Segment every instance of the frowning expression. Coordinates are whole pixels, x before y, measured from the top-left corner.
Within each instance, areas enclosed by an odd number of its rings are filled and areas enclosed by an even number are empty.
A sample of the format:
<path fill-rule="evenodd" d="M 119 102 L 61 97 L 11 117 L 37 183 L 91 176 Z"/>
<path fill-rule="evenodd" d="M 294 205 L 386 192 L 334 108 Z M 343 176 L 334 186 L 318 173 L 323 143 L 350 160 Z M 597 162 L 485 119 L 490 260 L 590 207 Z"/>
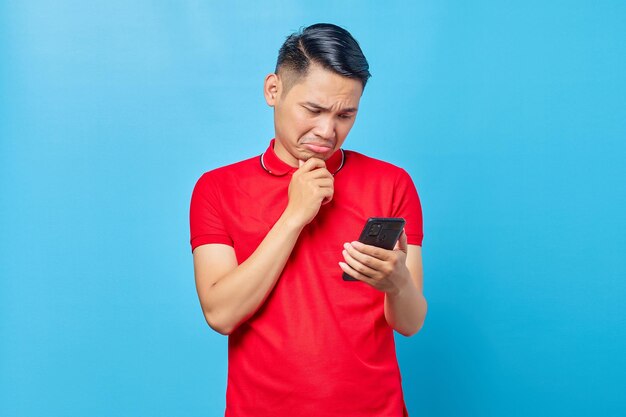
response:
<path fill-rule="evenodd" d="M 314 156 L 325 160 L 341 147 L 355 121 L 363 89 L 360 80 L 342 76 L 315 64 L 311 64 L 306 75 L 302 77 L 286 91 L 283 77 L 272 73 L 266 77 L 264 93 L 269 106 L 274 107 L 275 140 L 275 152 L 280 159 L 293 166 L 298 167 L 298 160 L 306 160 Z"/>

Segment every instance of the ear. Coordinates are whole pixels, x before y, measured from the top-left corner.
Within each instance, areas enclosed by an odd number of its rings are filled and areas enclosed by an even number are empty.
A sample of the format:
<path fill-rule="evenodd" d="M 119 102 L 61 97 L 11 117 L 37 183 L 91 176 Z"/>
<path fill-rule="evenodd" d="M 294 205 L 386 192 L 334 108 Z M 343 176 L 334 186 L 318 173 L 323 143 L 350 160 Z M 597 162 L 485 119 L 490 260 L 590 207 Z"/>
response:
<path fill-rule="evenodd" d="M 264 87 L 264 95 L 267 103 L 270 107 L 274 107 L 282 87 L 281 82 L 277 74 L 272 73 L 265 76 Z"/>

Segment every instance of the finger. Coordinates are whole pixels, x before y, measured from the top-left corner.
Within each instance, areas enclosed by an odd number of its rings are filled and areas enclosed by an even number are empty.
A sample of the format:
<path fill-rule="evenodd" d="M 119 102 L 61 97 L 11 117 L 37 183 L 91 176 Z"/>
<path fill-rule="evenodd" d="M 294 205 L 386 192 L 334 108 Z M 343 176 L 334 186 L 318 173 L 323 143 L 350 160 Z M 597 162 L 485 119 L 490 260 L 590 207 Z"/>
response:
<path fill-rule="evenodd" d="M 366 276 L 366 277 L 374 279 L 379 275 L 377 271 L 363 264 L 351 256 L 345 248 L 342 253 L 346 263 L 354 270 L 362 275 Z"/>
<path fill-rule="evenodd" d="M 333 197 L 334 192 L 334 188 L 332 184 L 325 186 L 321 186 L 317 184 L 316 183 L 317 187 L 312 190 L 311 189 L 312 194 L 323 199 L 327 199 L 330 201 Z"/>
<path fill-rule="evenodd" d="M 373 285 L 375 281 L 364 275 L 356 271 L 347 264 L 344 262 L 339 262 L 338 264 L 343 271 L 350 276 L 360 281 L 364 282 L 368 284 Z"/>
<path fill-rule="evenodd" d="M 323 192 L 322 194 L 324 197 L 321 204 L 326 204 L 333 200 L 334 191 L 332 188 L 324 187 L 326 188 L 322 188 Z"/>
<path fill-rule="evenodd" d="M 305 161 L 301 160 L 298 160 L 299 164 L 299 168 L 300 168 L 304 165 Z"/>
<path fill-rule="evenodd" d="M 380 248 L 370 245 L 364 244 L 358 241 L 354 241 L 349 243 L 356 248 L 360 252 L 364 253 L 382 261 L 387 261 L 391 259 L 394 255 L 392 250 L 388 250 Z"/>
<path fill-rule="evenodd" d="M 299 170 L 303 172 L 309 172 L 315 170 L 319 168 L 325 168 L 326 166 L 325 161 L 319 158 L 309 158 L 308 160 L 301 165 L 300 164 Z"/>
<path fill-rule="evenodd" d="M 315 179 L 313 182 L 314 185 L 317 186 L 324 188 L 334 188 L 334 182 L 332 178 L 318 178 L 320 179 Z"/>
<path fill-rule="evenodd" d="M 304 171 L 303 173 L 303 177 L 309 179 L 323 178 L 327 178 L 332 179 L 333 177 L 331 173 L 324 167 L 320 167 L 310 171 Z"/>
<path fill-rule="evenodd" d="M 394 250 L 401 250 L 401 251 L 406 253 L 408 248 L 407 243 L 407 237 L 404 229 L 403 229 L 399 239 L 396 243 Z"/>
<path fill-rule="evenodd" d="M 350 255 L 353 258 L 362 264 L 374 270 L 378 271 L 382 271 L 384 267 L 384 262 L 367 254 L 361 252 L 349 243 L 345 243 L 344 248 Z"/>

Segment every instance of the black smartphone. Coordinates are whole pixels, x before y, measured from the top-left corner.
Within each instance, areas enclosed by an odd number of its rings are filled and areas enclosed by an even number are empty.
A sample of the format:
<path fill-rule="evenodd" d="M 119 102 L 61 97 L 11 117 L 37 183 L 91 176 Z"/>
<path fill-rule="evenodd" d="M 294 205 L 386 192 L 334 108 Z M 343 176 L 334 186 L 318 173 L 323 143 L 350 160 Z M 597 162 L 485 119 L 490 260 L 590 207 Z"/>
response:
<path fill-rule="evenodd" d="M 375 246 L 389 250 L 393 249 L 400 236 L 405 225 L 405 220 L 402 218 L 380 218 L 374 217 L 368 219 L 364 227 L 358 240 L 365 244 Z M 343 280 L 348 281 L 359 281 L 356 279 L 343 272 Z"/>

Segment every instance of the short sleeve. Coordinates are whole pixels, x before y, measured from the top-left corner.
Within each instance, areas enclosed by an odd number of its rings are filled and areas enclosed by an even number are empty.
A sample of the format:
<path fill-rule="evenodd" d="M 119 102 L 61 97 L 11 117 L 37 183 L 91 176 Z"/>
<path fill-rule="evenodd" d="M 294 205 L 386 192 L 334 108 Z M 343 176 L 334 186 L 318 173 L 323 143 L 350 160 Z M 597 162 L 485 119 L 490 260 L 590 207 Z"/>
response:
<path fill-rule="evenodd" d="M 190 205 L 190 241 L 192 253 L 197 246 L 212 243 L 219 243 L 233 246 L 233 242 L 224 225 L 224 217 L 222 213 L 218 190 L 216 181 L 209 171 L 199 178 L 193 190 Z"/>
<path fill-rule="evenodd" d="M 392 217 L 401 217 L 406 220 L 405 231 L 407 238 L 407 243 L 421 246 L 423 239 L 423 224 L 421 204 L 416 188 L 409 174 L 403 169 L 401 169 L 394 186 L 392 212 Z"/>

